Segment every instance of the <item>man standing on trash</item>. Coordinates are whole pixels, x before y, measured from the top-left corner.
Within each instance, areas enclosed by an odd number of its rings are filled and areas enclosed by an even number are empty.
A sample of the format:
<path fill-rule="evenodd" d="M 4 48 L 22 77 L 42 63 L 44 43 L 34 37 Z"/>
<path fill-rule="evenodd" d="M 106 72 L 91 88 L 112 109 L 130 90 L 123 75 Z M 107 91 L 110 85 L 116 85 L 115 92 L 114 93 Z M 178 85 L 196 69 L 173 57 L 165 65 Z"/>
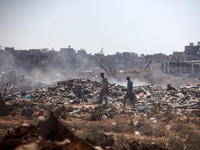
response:
<path fill-rule="evenodd" d="M 106 79 L 103 72 L 101 73 L 100 74 L 101 78 L 102 78 L 101 82 L 102 84 L 102 88 L 100 92 L 100 95 L 99 104 L 102 104 L 103 98 L 104 98 L 106 102 L 105 105 L 107 105 L 107 100 L 106 95 L 107 97 L 109 92 L 108 87 L 108 82 L 107 77 Z"/>
<path fill-rule="evenodd" d="M 133 83 L 130 79 L 130 76 L 128 76 L 127 75 L 126 80 L 128 80 L 127 86 L 127 90 L 126 94 L 124 98 L 124 108 L 126 104 L 127 101 L 127 105 L 133 105 L 131 106 L 135 107 L 135 100 L 136 102 L 135 94 L 133 92 Z"/>

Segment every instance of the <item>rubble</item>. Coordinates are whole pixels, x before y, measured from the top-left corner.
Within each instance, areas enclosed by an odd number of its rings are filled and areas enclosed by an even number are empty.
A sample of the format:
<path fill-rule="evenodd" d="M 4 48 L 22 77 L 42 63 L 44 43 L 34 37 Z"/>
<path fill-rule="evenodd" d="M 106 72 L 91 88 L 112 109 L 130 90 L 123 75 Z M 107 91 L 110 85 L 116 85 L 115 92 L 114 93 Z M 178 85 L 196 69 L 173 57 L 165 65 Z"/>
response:
<path fill-rule="evenodd" d="M 76 78 L 78 79 L 73 79 L 66 81 L 61 81 L 57 82 L 54 86 L 36 90 L 32 91 L 28 91 L 20 93 L 20 92 L 8 95 L 6 100 L 14 104 L 17 102 L 19 104 L 23 102 L 29 102 L 37 104 L 45 104 L 46 106 L 51 105 L 57 105 L 60 112 L 65 110 L 68 106 L 76 104 L 79 107 L 75 110 L 71 110 L 70 114 L 81 114 L 82 110 L 80 106 L 93 105 L 97 104 L 99 97 L 99 92 L 101 87 L 101 83 L 96 81 L 87 80 L 83 78 Z M 143 85 L 141 86 L 135 86 L 134 88 L 138 102 L 136 103 L 136 107 L 139 108 L 139 111 L 145 113 L 153 106 L 159 105 L 159 107 L 170 106 L 176 108 L 199 109 L 199 97 L 200 86 L 188 86 L 177 88 L 173 88 L 173 90 L 169 90 L 169 86 L 165 88 L 159 86 L 149 85 Z M 126 88 L 123 86 L 109 83 L 109 87 L 110 95 L 111 96 L 107 97 L 109 106 L 116 109 L 120 113 L 122 106 L 123 102 L 123 98 L 125 94 Z M 135 112 L 131 108 L 127 108 L 126 112 Z M 103 109 L 107 110 L 106 107 L 98 108 L 99 110 Z M 110 113 L 105 116 L 114 115 Z"/>
<path fill-rule="evenodd" d="M 20 92 L 20 91 L 7 95 L 7 99 L 0 101 L 0 108 L 6 108 L 3 103 L 8 103 L 7 110 L 8 114 L 12 112 L 19 112 L 21 116 L 29 117 L 33 117 L 38 120 L 45 120 L 47 116 L 47 112 L 50 110 L 54 113 L 55 117 L 51 118 L 52 122 L 40 126 L 27 128 L 21 127 L 25 130 L 32 133 L 32 131 L 37 132 L 38 135 L 30 138 L 40 140 L 39 144 L 36 142 L 31 140 L 27 142 L 17 140 L 13 142 L 14 147 L 21 146 L 20 148 L 33 147 L 40 149 L 42 145 L 44 149 L 55 149 L 64 146 L 74 144 L 72 140 L 76 139 L 74 136 L 70 137 L 66 135 L 62 135 L 61 133 L 68 132 L 62 125 L 54 123 L 58 119 L 70 120 L 79 119 L 90 121 L 94 121 L 107 120 L 116 115 L 121 115 L 125 114 L 143 118 L 148 118 L 149 121 L 155 124 L 157 123 L 157 119 L 156 115 L 152 116 L 151 114 L 163 114 L 167 111 L 173 115 L 187 117 L 186 109 L 192 113 L 199 108 L 200 93 L 199 95 L 200 87 L 197 83 L 191 86 L 185 86 L 177 88 L 170 86 L 163 87 L 151 84 L 149 85 L 144 85 L 134 86 L 134 90 L 137 98 L 136 108 L 131 108 L 127 106 L 123 109 L 123 97 L 125 96 L 126 86 L 109 83 L 110 96 L 106 98 L 108 99 L 108 105 L 97 104 L 99 97 L 99 92 L 101 88 L 101 83 L 87 79 L 81 78 L 75 78 L 70 80 L 59 81 L 55 85 L 43 88 L 38 88 L 34 90 Z M 96 141 L 98 146 L 104 148 L 107 146 L 112 146 L 112 144 L 107 144 L 106 139 L 110 139 L 109 143 L 113 142 L 109 136 L 102 135 L 103 141 Z M 142 125 L 142 120 L 133 121 L 133 126 L 137 128 Z M 139 142 L 129 144 L 131 147 L 138 146 L 143 147 Z M 54 126 L 60 126 L 64 128 L 56 132 Z M 163 117 L 163 121 L 169 122 L 171 118 Z M 133 131 L 136 136 L 140 135 L 140 131 Z M 9 135 L 11 139 L 13 139 L 12 130 L 11 130 Z M 170 130 L 171 126 L 166 126 L 166 129 Z M 51 140 L 52 142 L 48 144 L 47 140 Z M 85 141 L 79 143 L 84 145 Z M 198 116 L 200 114 L 196 113 L 194 115 Z M 4 147 L 7 144 L 3 143 Z M 43 138 L 42 142 L 40 138 Z M 93 145 L 91 149 L 94 149 Z M 19 138 L 23 137 L 15 137 Z"/>

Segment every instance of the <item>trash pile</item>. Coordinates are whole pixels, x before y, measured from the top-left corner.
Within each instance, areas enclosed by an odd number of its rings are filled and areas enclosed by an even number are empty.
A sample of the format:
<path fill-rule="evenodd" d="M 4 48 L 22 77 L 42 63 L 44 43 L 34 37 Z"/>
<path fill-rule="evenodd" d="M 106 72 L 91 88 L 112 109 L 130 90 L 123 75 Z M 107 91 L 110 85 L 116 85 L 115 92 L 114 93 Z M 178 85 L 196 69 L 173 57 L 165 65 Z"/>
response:
<path fill-rule="evenodd" d="M 163 88 L 158 86 L 149 85 L 145 86 L 138 86 L 135 91 L 136 91 L 136 94 L 138 94 L 139 102 L 138 100 L 138 105 L 151 106 L 155 106 L 153 105 L 157 104 L 165 106 L 170 106 L 174 108 L 180 108 L 195 109 L 199 109 L 200 91 L 200 87 L 198 84 L 193 86 L 188 86 L 177 88 L 172 87 L 169 83 L 167 86 L 167 88 Z"/>
<path fill-rule="evenodd" d="M 164 88 L 160 86 L 150 85 L 142 85 L 133 87 L 137 98 L 136 109 L 128 106 L 124 107 L 123 105 L 124 97 L 126 93 L 126 86 L 109 83 L 108 88 L 109 88 L 110 96 L 106 97 L 108 101 L 107 106 L 103 100 L 102 104 L 98 104 L 101 87 L 101 82 L 91 80 L 82 78 L 76 78 L 74 79 L 66 80 L 57 82 L 54 86 L 50 86 L 45 88 L 38 88 L 31 91 L 15 92 L 6 96 L 0 97 L 0 110 L 7 109 L 4 111 L 0 111 L 0 116 L 10 115 L 14 116 L 18 113 L 22 116 L 38 120 L 42 122 L 36 126 L 23 127 L 25 126 L 18 127 L 8 132 L 4 140 L 0 145 L 0 149 L 13 149 L 19 147 L 19 149 L 26 149 L 28 147 L 33 147 L 36 149 L 63 149 L 68 148 L 75 149 L 75 148 L 86 147 L 85 149 L 95 149 L 94 145 L 104 147 L 100 142 L 96 142 L 89 139 L 87 142 L 76 137 L 63 125 L 61 125 L 57 119 L 69 120 L 78 119 L 89 121 L 97 121 L 111 118 L 115 115 L 126 114 L 131 114 L 135 116 L 148 117 L 150 122 L 155 123 L 157 122 L 156 116 L 152 116 L 152 107 L 158 113 L 164 113 L 165 110 L 169 108 L 185 109 L 193 111 L 194 110 L 199 109 L 200 91 L 200 85 L 196 84 L 192 86 L 186 86 L 178 88 L 175 88 L 169 84 Z M 144 145 L 136 141 L 128 143 L 130 147 L 146 147 L 152 146 L 155 148 L 160 146 L 156 145 Z M 177 115 L 187 116 L 188 115 L 181 112 L 175 112 L 171 111 L 170 113 Z M 101 138 L 105 139 L 109 139 L 110 143 L 114 143 L 108 135 L 102 135 Z M 140 125 L 140 120 L 133 123 L 135 127 Z M 53 112 L 47 120 L 49 109 Z M 139 131 L 135 131 L 135 135 L 139 135 Z M 49 123 L 50 119 L 53 123 Z M 78 147 L 74 147 L 74 145 L 78 145 Z M 6 114 L 1 113 L 6 112 Z M 59 127 L 59 129 L 55 129 Z"/>
<path fill-rule="evenodd" d="M 101 83 L 96 81 L 87 80 L 82 78 L 78 78 L 80 79 L 73 79 L 66 81 L 60 81 L 55 85 L 50 87 L 39 89 L 35 89 L 34 91 L 16 92 L 7 96 L 7 98 L 11 101 L 19 102 L 24 101 L 30 101 L 40 103 L 65 104 L 63 105 L 72 104 L 80 104 L 84 103 L 89 104 L 93 104 L 97 103 L 98 98 L 101 87 Z M 117 85 L 115 84 L 109 84 L 109 85 L 111 96 L 106 98 L 108 98 L 112 97 L 112 101 L 118 101 L 121 96 L 125 94 L 124 92 L 126 89 L 126 87 Z"/>
<path fill-rule="evenodd" d="M 67 117 L 75 117 L 82 118 L 88 120 L 99 120 L 103 118 L 107 118 L 117 114 L 126 113 L 137 113 L 138 110 L 140 114 L 141 113 L 149 113 L 145 110 L 159 106 L 159 111 L 165 110 L 169 106 L 173 108 L 194 109 L 199 109 L 200 91 L 200 86 L 197 84 L 193 86 L 188 86 L 177 88 L 172 87 L 170 84 L 165 88 L 159 86 L 151 85 L 143 85 L 134 87 L 134 91 L 137 98 L 136 108 L 132 108 L 128 106 L 124 108 L 123 102 L 126 91 L 126 86 L 123 86 L 109 83 L 108 87 L 109 87 L 110 96 L 106 97 L 109 103 L 105 106 L 105 101 L 103 101 L 101 105 L 98 104 L 99 96 L 101 88 L 101 83 L 96 81 L 92 81 L 88 79 L 81 78 L 77 78 L 66 81 L 60 81 L 53 86 L 40 89 L 36 89 L 32 91 L 18 92 L 13 93 L 6 96 L 5 99 L 9 104 L 8 105 L 10 111 L 14 111 L 21 112 L 22 116 L 43 116 L 43 112 L 42 115 L 37 114 L 42 111 L 47 111 L 50 109 L 63 119 Z"/>

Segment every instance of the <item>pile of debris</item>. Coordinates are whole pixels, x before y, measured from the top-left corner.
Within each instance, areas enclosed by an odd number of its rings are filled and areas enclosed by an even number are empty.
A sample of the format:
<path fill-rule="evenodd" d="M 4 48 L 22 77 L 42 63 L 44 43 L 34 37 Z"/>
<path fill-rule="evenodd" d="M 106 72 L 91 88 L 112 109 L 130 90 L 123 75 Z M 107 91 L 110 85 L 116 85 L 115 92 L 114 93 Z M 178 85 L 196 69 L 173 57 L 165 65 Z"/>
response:
<path fill-rule="evenodd" d="M 66 81 L 60 81 L 55 85 L 50 87 L 39 89 L 32 91 L 21 92 L 21 93 L 17 92 L 8 95 L 7 98 L 11 98 L 8 100 L 17 102 L 24 101 L 32 101 L 40 103 L 47 103 L 66 104 L 64 105 L 71 104 L 79 104 L 84 103 L 93 104 L 97 103 L 97 102 L 101 88 L 101 83 L 96 81 L 92 81 L 88 79 L 78 78 L 80 79 L 73 79 Z M 125 95 L 124 91 L 126 90 L 126 87 L 114 84 L 109 84 L 110 93 L 111 93 L 112 100 L 119 100 L 120 96 Z"/>
<path fill-rule="evenodd" d="M 23 92 L 15 92 L 15 93 L 0 97 L 0 116 L 8 115 L 14 112 L 20 112 L 21 116 L 34 117 L 44 121 L 50 109 L 55 114 L 55 118 L 51 112 L 49 119 L 35 126 L 23 127 L 25 126 L 18 127 L 8 132 L 3 141 L 0 145 L 0 149 L 28 149 L 28 147 L 33 147 L 36 149 L 65 149 L 69 148 L 73 149 L 78 148 L 73 145 L 77 145 L 86 149 L 94 149 L 94 145 L 97 146 L 105 147 L 105 143 L 97 142 L 87 139 L 88 142 L 82 140 L 75 136 L 62 124 L 56 118 L 68 119 L 79 118 L 83 120 L 97 121 L 121 114 L 134 114 L 134 116 L 146 116 L 148 117 L 151 112 L 150 108 L 156 108 L 157 113 L 163 113 L 168 107 L 181 109 L 180 108 L 191 110 L 199 109 L 200 91 L 200 85 L 196 84 L 192 86 L 186 86 L 178 88 L 175 88 L 169 84 L 164 88 L 160 86 L 150 85 L 142 85 L 134 87 L 134 91 L 138 100 L 135 108 L 123 107 L 123 98 L 126 92 L 126 86 L 118 85 L 109 83 L 110 96 L 107 98 L 109 102 L 107 106 L 101 104 L 97 104 L 99 97 L 99 93 L 101 89 L 101 83 L 96 81 L 92 81 L 88 79 L 79 78 L 57 82 L 54 86 Z M 123 149 L 141 149 L 147 147 L 150 149 L 155 149 L 161 146 L 156 145 L 147 145 L 139 143 L 136 141 L 132 141 Z M 113 142 L 109 136 L 102 135 L 101 138 L 107 141 Z M 189 114 L 187 114 L 171 111 L 172 114 L 186 116 Z M 150 118 L 150 122 L 156 122 L 155 116 Z M 1 112 L 7 113 L 5 115 Z M 164 147 L 159 149 L 165 149 Z"/>
<path fill-rule="evenodd" d="M 200 86 L 197 84 L 193 86 L 188 86 L 177 88 L 172 87 L 170 84 L 165 88 L 159 86 L 149 85 L 134 86 L 134 91 L 137 98 L 136 108 L 126 107 L 124 108 L 123 102 L 126 91 L 126 87 L 124 86 L 109 83 L 110 96 L 106 97 L 108 101 L 107 107 L 104 105 L 105 101 L 99 105 L 98 102 L 99 97 L 99 93 L 101 89 L 101 83 L 96 81 L 92 81 L 88 79 L 77 78 L 66 81 L 59 81 L 56 85 L 49 87 L 40 89 L 36 89 L 33 91 L 20 92 L 16 92 L 5 97 L 5 100 L 7 104 L 8 111 L 2 111 L 7 112 L 6 115 L 10 114 L 14 116 L 18 113 L 22 116 L 32 117 L 36 117 L 40 120 L 44 120 L 46 114 L 44 113 L 49 111 L 47 110 L 52 110 L 57 118 L 67 119 L 74 118 L 80 118 L 84 120 L 88 120 L 93 121 L 101 120 L 105 118 L 111 118 L 115 115 L 124 114 L 122 113 L 129 114 L 147 115 L 149 109 L 154 108 L 159 106 L 156 112 L 164 112 L 168 107 L 181 109 L 183 110 L 187 109 L 193 111 L 194 111 L 200 108 L 199 104 L 200 96 Z M 6 109 L 4 100 L 0 100 L 0 110 Z M 0 114 L 2 116 L 5 114 Z"/>
<path fill-rule="evenodd" d="M 78 105 L 92 105 L 97 104 L 99 97 L 99 93 L 101 89 L 101 83 L 96 81 L 92 81 L 88 79 L 81 78 L 72 79 L 67 81 L 61 81 L 57 82 L 54 86 L 49 87 L 40 89 L 36 89 L 33 91 L 20 92 L 22 93 L 17 92 L 7 95 L 6 99 L 10 102 L 15 102 L 17 103 L 22 102 L 26 102 L 43 103 L 46 105 L 54 104 L 58 106 L 58 105 L 62 105 L 66 106 L 75 104 Z M 166 89 L 162 87 L 153 85 L 143 85 L 134 87 L 134 91 L 138 100 L 138 105 L 152 106 L 156 103 L 163 105 L 170 105 L 176 107 L 199 108 L 200 86 L 197 84 L 193 86 L 186 86 L 178 88 L 174 88 L 169 83 Z M 110 96 L 107 97 L 109 103 L 118 108 L 122 106 L 122 102 L 126 92 L 126 86 L 118 85 L 109 83 Z"/>

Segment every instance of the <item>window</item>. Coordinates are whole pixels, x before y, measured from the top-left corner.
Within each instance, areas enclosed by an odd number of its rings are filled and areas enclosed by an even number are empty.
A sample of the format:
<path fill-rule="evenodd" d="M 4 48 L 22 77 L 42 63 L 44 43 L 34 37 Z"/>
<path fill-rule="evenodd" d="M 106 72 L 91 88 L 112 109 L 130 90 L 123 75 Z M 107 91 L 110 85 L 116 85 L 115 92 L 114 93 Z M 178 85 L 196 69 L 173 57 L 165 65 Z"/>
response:
<path fill-rule="evenodd" d="M 41 55 L 41 59 L 45 59 L 49 57 L 46 55 Z"/>

